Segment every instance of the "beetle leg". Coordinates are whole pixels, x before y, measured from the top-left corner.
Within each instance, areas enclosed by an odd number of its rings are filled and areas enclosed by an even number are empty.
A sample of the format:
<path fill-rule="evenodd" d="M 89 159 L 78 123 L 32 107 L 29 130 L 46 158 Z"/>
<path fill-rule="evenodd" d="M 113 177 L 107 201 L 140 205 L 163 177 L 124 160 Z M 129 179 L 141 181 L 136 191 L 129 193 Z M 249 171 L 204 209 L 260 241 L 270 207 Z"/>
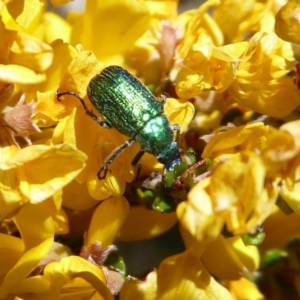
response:
<path fill-rule="evenodd" d="M 175 131 L 176 131 L 175 138 L 175 140 L 177 144 L 179 143 L 180 133 L 180 126 L 177 124 L 173 124 L 175 125 L 171 125 L 171 129 Z"/>
<path fill-rule="evenodd" d="M 132 161 L 132 163 L 131 161 L 132 166 L 136 166 L 139 161 L 143 155 L 144 155 L 145 151 L 140 150 L 136 155 Z"/>
<path fill-rule="evenodd" d="M 60 101 L 60 97 L 66 95 L 71 95 L 77 98 L 81 103 L 87 115 L 97 122 L 101 127 L 106 128 L 111 128 L 111 125 L 108 123 L 102 120 L 97 116 L 90 110 L 87 107 L 83 99 L 76 93 L 71 91 L 63 92 L 58 92 L 58 90 L 56 94 L 57 96 L 57 100 Z"/>
<path fill-rule="evenodd" d="M 104 162 L 103 165 L 97 174 L 99 180 L 105 179 L 106 175 L 107 174 L 109 165 L 127 148 L 131 146 L 135 141 L 135 139 L 130 139 L 128 140 L 116 149 L 110 154 Z"/>
<path fill-rule="evenodd" d="M 140 150 L 136 155 L 132 161 L 131 164 L 132 166 L 136 166 L 137 168 L 136 176 L 134 180 L 131 182 L 136 182 L 138 180 L 142 167 L 143 166 L 139 163 L 138 163 L 142 156 L 144 155 L 145 151 Z"/>
<path fill-rule="evenodd" d="M 159 96 L 159 101 L 162 105 L 163 106 L 164 106 L 167 100 L 167 99 L 166 95 L 162 94 Z"/>

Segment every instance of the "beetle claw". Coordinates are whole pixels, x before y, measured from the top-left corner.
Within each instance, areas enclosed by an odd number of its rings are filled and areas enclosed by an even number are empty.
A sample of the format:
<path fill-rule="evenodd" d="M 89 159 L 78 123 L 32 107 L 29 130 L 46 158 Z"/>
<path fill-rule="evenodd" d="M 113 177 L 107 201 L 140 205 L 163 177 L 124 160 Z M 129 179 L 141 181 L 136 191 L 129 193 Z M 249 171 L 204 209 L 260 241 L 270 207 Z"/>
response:
<path fill-rule="evenodd" d="M 108 168 L 102 167 L 101 168 L 97 174 L 98 179 L 100 180 L 105 179 L 108 171 Z"/>

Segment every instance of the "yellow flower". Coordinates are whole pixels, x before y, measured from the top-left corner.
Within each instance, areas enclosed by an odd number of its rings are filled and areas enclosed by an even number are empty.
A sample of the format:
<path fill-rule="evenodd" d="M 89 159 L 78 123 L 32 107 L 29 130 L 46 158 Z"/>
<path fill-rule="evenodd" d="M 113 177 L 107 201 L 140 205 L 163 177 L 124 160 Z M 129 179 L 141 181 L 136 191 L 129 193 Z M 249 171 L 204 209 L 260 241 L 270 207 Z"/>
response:
<path fill-rule="evenodd" d="M 43 203 L 38 204 L 30 204 L 24 205 L 17 215 L 13 219 L 21 235 L 20 239 L 8 236 L 2 236 L 1 239 L 3 242 L 1 249 L 2 253 L 1 258 L 1 266 L 10 266 L 1 270 L 3 280 L 0 287 L 0 296 L 1 298 L 18 293 L 16 288 L 32 271 L 37 265 L 47 254 L 51 248 L 54 238 L 54 223 L 47 210 L 43 207 Z M 15 254 L 11 257 L 11 251 Z"/>
<path fill-rule="evenodd" d="M 245 42 L 222 46 L 221 44 L 214 45 L 217 39 L 209 33 L 218 30 L 212 21 L 208 23 L 206 11 L 209 7 L 218 1 L 209 1 L 200 7 L 196 14 L 189 19 L 186 24 L 187 28 L 186 36 L 178 46 L 178 55 L 180 59 L 180 63 L 184 65 L 184 68 L 181 68 L 176 81 L 176 91 L 181 98 L 187 99 L 195 96 L 201 93 L 201 91 L 209 89 L 215 89 L 220 92 L 226 90 L 235 79 L 241 55 L 248 44 Z"/>
<path fill-rule="evenodd" d="M 240 43 L 232 45 L 217 47 L 213 45 L 210 37 L 204 32 L 200 32 L 197 40 L 194 44 L 190 51 L 184 59 L 185 68 L 182 69 L 178 75 L 176 85 L 176 90 L 180 98 L 188 99 L 201 93 L 202 90 L 215 89 L 220 92 L 224 91 L 231 85 L 235 78 L 237 73 L 239 62 L 240 62 L 239 57 L 243 52 L 247 44 L 245 43 Z"/>
<path fill-rule="evenodd" d="M 177 23 L 177 4 L 178 0 L 170 1 L 144 1 L 151 15 L 151 25 L 150 23 L 148 29 L 132 46 L 126 54 L 125 52 L 126 63 L 138 73 L 145 83 L 156 84 L 164 84 L 166 75 L 168 76 L 175 62 L 174 58 L 175 54 L 176 48 L 181 38 L 181 34 L 180 29 Z"/>
<path fill-rule="evenodd" d="M 79 65 L 82 60 L 86 59 L 88 66 L 90 61 L 95 64 L 95 68 L 97 68 L 97 62 L 91 52 L 82 51 L 60 41 L 58 41 L 53 44 L 54 58 L 51 67 L 46 72 L 49 79 L 44 83 L 38 86 L 38 90 L 31 91 L 26 93 L 28 98 L 33 97 L 37 99 L 36 106 L 34 112 L 34 121 L 41 127 L 47 127 L 55 125 L 60 120 L 68 113 L 70 113 L 71 108 L 69 107 L 65 108 L 66 103 L 61 103 L 62 105 L 56 100 L 56 93 L 60 84 L 65 84 L 60 82 L 64 80 L 69 82 L 69 88 L 78 89 L 78 93 L 85 91 L 85 87 L 79 88 L 76 82 L 66 70 L 70 67 L 71 73 L 74 73 L 73 76 L 84 84 L 88 83 L 87 78 L 77 70 L 77 72 L 72 72 L 72 62 L 74 58 L 75 61 L 79 60 Z M 90 71 L 86 66 L 88 72 Z"/>
<path fill-rule="evenodd" d="M 223 37 L 222 33 L 217 25 L 214 20 L 210 18 L 207 12 L 212 6 L 219 4 L 220 1 L 216 0 L 210 0 L 202 4 L 197 10 L 193 11 L 188 11 L 181 14 L 178 19 L 180 25 L 184 26 L 185 30 L 182 40 L 178 46 L 178 50 L 180 58 L 185 58 L 190 50 L 194 47 L 193 46 L 198 39 L 199 33 L 206 32 L 210 35 L 215 46 L 221 46 L 223 43 Z"/>
<path fill-rule="evenodd" d="M 276 34 L 281 38 L 286 41 L 287 41 L 298 44 L 300 43 L 299 30 L 300 29 L 299 22 L 299 8 L 300 10 L 299 2 L 296 0 L 290 0 L 284 5 L 283 5 L 276 15 L 275 30 Z"/>
<path fill-rule="evenodd" d="M 30 1 L 23 0 L 16 2 L 6 2 L 1 11 L 1 15 L 7 28 L 15 30 L 21 30 L 28 29 L 35 21 L 43 11 L 45 7 L 45 0 L 32 0 Z"/>
<path fill-rule="evenodd" d="M 20 239 L 3 236 L 2 241 L 2 258 L 6 268 L 2 269 L 2 275 L 5 269 L 7 273 L 0 289 L 0 295 L 3 296 L 12 293 L 21 296 L 32 294 L 39 296 L 48 295 L 59 300 L 61 295 L 72 298 L 74 294 L 89 297 L 94 294 L 103 297 L 103 299 L 113 299 L 111 292 L 117 292 L 116 283 L 121 281 L 120 288 L 123 282 L 122 276 L 101 266 L 97 265 L 96 255 L 102 254 L 102 259 L 115 249 L 114 247 L 105 254 L 105 248 L 109 248 L 122 224 L 127 215 L 128 209 L 128 202 L 122 197 L 109 199 L 102 203 L 95 211 L 90 224 L 90 227 L 86 235 L 84 249 L 81 253 L 81 257 L 74 256 L 61 246 L 52 246 L 54 230 L 54 224 L 43 204 L 37 205 L 30 205 L 24 206 L 20 212 L 14 219 L 16 224 L 21 231 L 24 242 Z M 36 266 L 39 261 L 39 265 L 36 271 L 38 275 L 25 278 Z M 38 211 L 39 218 L 29 220 L 31 214 L 37 214 Z M 99 240 L 101 247 L 95 248 Z M 9 255 L 9 263 L 5 260 Z M 9 254 L 13 249 L 14 255 Z M 39 268 L 44 271 L 41 275 Z M 49 237 L 45 234 L 49 231 Z M 114 224 L 110 221 L 114 219 Z M 10 270 L 11 266 L 16 265 Z"/>
<path fill-rule="evenodd" d="M 290 42 L 298 43 L 297 1 L 289 1 L 284 6 L 277 1 L 249 1 L 242 6 L 238 0 L 208 0 L 197 9 L 178 13 L 178 0 L 133 0 L 87 1 L 84 13 L 68 12 L 66 19 L 46 10 L 46 0 L 0 1 L 0 220 L 0 298 L 79 299 L 169 299 L 264 299 L 257 286 L 249 280 L 259 274 L 259 285 L 266 292 L 276 269 L 265 265 L 259 269 L 261 255 L 276 247 L 283 248 L 296 235 L 299 213 L 300 141 L 298 65 L 295 60 L 298 51 Z M 148 86 L 155 96 L 166 94 L 167 100 L 162 109 L 172 125 L 179 124 L 181 133 L 179 146 L 183 163 L 172 172 L 166 172 L 154 156 L 146 153 L 140 161 L 142 168 L 132 166 L 132 161 L 142 145 L 136 143 L 111 162 L 105 179 L 99 180 L 97 174 L 108 156 L 128 139 L 115 129 L 104 129 L 89 116 L 89 111 L 105 122 L 105 116 L 95 109 L 86 94 L 90 80 L 108 65 L 119 65 L 127 69 Z M 156 237 L 178 225 L 177 238 L 182 246 L 181 253 L 166 258 L 151 269 L 143 281 L 126 273 L 126 262 L 116 252 L 115 241 L 132 242 Z M 298 265 L 296 251 L 289 243 L 286 260 L 297 271 Z M 146 267 L 147 251 L 142 249 L 137 262 L 141 270 Z M 299 290 L 296 276 L 290 273 L 292 289 Z M 57 91 L 77 93 L 78 97 L 67 94 L 57 99 Z M 49 5 L 64 5 L 69 0 L 52 0 Z M 266 235 L 265 244 L 258 246 L 259 234 Z M 296 214 L 284 216 L 275 205 L 287 213 Z M 277 280 L 278 293 L 284 290 Z M 83 100 L 88 112 L 79 99 Z"/>
<path fill-rule="evenodd" d="M 220 236 L 219 238 L 207 246 L 201 256 L 201 260 L 205 266 L 207 270 L 217 278 L 221 278 L 225 280 L 237 280 L 257 270 L 259 266 L 260 259 L 258 250 L 256 246 L 246 246 L 240 237 L 238 236 L 227 238 Z M 222 264 L 218 261 L 217 257 L 222 257 Z"/>
<path fill-rule="evenodd" d="M 1 61 L 0 68 L 0 82 L 3 83 L 25 84 L 29 85 L 41 83 L 46 80 L 45 71 L 51 64 L 53 56 L 52 49 L 50 46 L 35 38 L 25 33 L 6 29 L 2 20 L 0 20 L 0 34 L 2 38 L 0 45 L 0 57 Z"/>
<path fill-rule="evenodd" d="M 248 1 L 242 5 L 239 0 L 231 0 L 229 1 L 221 1 L 221 3 L 215 7 L 213 14 L 213 18 L 219 26 L 224 34 L 225 42 L 229 43 L 244 40 L 246 34 L 248 34 L 255 29 L 258 31 L 261 30 L 259 26 L 262 18 L 270 11 L 271 7 L 273 1 L 266 1 L 263 3 L 254 0 Z"/>
<path fill-rule="evenodd" d="M 149 300 L 160 299 L 164 300 L 177 298 L 182 299 L 232 299 L 228 291 L 223 287 L 209 274 L 204 266 L 200 261 L 195 253 L 191 250 L 188 250 L 181 254 L 167 258 L 160 265 L 157 272 L 153 272 L 148 275 L 145 282 L 136 280 L 128 281 L 121 292 L 120 299 L 125 300 L 134 298 Z M 186 274 L 183 279 L 182 274 Z"/>
<path fill-rule="evenodd" d="M 267 218 L 263 224 L 264 231 L 266 232 L 266 236 L 263 243 L 259 247 L 261 253 L 265 253 L 267 250 L 275 248 L 276 249 L 284 249 L 288 243 L 293 237 L 298 235 L 300 223 L 300 218 L 299 214 L 294 213 L 288 214 L 282 212 L 279 208 L 275 206 L 273 211 L 271 215 Z M 281 225 L 284 224 L 284 226 Z"/>
<path fill-rule="evenodd" d="M 116 284 L 118 283 L 121 289 L 123 282 L 122 276 L 118 273 L 101 266 L 109 252 L 116 250 L 116 248 L 109 248 L 114 240 L 119 229 L 126 218 L 129 206 L 125 198 L 121 197 L 115 198 L 111 198 L 105 201 L 95 210 L 87 233 L 85 237 L 85 241 L 80 257 L 71 256 L 64 258 L 59 262 L 50 263 L 45 267 L 44 278 L 50 283 L 49 292 L 54 297 L 59 297 L 60 294 L 65 294 L 72 298 L 72 293 L 71 288 L 82 295 L 90 295 L 99 293 L 105 299 L 113 299 L 110 293 L 115 293 L 119 291 Z M 59 280 L 63 277 L 63 281 Z"/>
<path fill-rule="evenodd" d="M 258 32 L 250 39 L 248 48 L 245 53 L 239 65 L 236 79 L 231 86 L 229 91 L 237 102 L 260 113 L 279 118 L 286 116 L 300 104 L 299 92 L 291 77 L 286 76 L 294 67 L 295 61 L 293 57 L 292 45 L 281 40 L 273 33 L 267 34 L 262 32 Z M 282 101 L 282 99 L 287 99 L 287 101 Z"/>
<path fill-rule="evenodd" d="M 55 299 L 62 299 L 59 295 L 65 295 L 71 299 L 78 296 L 91 298 L 96 297 L 99 299 L 113 299 L 113 296 L 107 288 L 105 284 L 106 279 L 104 273 L 100 268 L 79 257 L 71 256 L 70 257 L 64 258 L 59 262 L 52 263 L 46 266 L 44 272 L 44 278 L 41 280 L 36 280 L 31 283 L 37 285 L 43 283 L 43 285 L 48 285 L 50 291 L 46 294 Z M 33 290 L 27 289 L 27 292 L 33 292 Z M 45 288 L 41 292 L 47 292 Z"/>
<path fill-rule="evenodd" d="M 226 286 L 235 300 L 249 299 L 254 300 L 262 300 L 266 299 L 255 284 L 245 278 L 241 278 L 240 280 L 227 282 Z"/>
<path fill-rule="evenodd" d="M 73 25 L 71 36 L 71 45 L 82 44 L 85 49 L 92 49 L 98 59 L 99 60 L 107 62 L 114 60 L 114 62 L 118 61 L 118 64 L 123 64 L 123 55 L 133 44 L 150 26 L 150 13 L 146 5 L 143 1 L 131 0 L 113 0 L 109 1 L 86 2 L 86 8 L 85 13 L 78 17 L 76 21 Z"/>
<path fill-rule="evenodd" d="M 35 145 L 20 149 L 13 147 L 9 147 L 1 148 L 1 161 L 0 165 L 1 175 L 1 203 L 0 214 L 3 219 L 15 213 L 20 206 L 28 202 L 35 203 L 39 203 L 54 195 L 58 191 L 66 185 L 78 175 L 85 165 L 86 156 L 81 152 L 74 149 L 67 145 L 52 146 L 40 145 Z M 56 168 L 52 167 L 56 164 Z"/>
<path fill-rule="evenodd" d="M 262 123 L 258 122 L 235 128 L 230 128 L 226 131 L 219 133 L 212 137 L 206 146 L 201 157 L 213 159 L 218 158 L 220 161 L 220 156 L 224 154 L 232 154 L 240 152 L 238 151 L 248 150 L 250 151 L 261 150 L 265 147 L 267 140 L 267 135 L 270 128 Z"/>
<path fill-rule="evenodd" d="M 58 15 L 52 12 L 46 12 L 41 15 L 39 21 L 35 26 L 31 26 L 30 33 L 37 38 L 45 42 L 54 46 L 53 43 L 57 43 L 59 41 L 56 39 L 61 39 L 65 42 L 70 42 L 71 30 L 72 28 L 70 23 L 69 23 Z"/>
<path fill-rule="evenodd" d="M 129 210 L 129 205 L 124 197 L 113 197 L 105 201 L 98 206 L 94 213 L 91 221 L 90 226 L 85 239 L 85 245 L 89 246 L 96 241 L 101 241 L 102 245 L 106 247 L 112 244 L 119 231 L 127 217 L 127 214 Z"/>
<path fill-rule="evenodd" d="M 220 233 L 224 224 L 228 231 L 234 234 L 251 233 L 255 232 L 257 226 L 261 224 L 268 216 L 271 212 L 277 197 L 277 189 L 270 183 L 265 183 L 266 170 L 261 159 L 251 152 L 242 152 L 238 154 L 232 155 L 218 164 L 212 172 L 211 177 L 205 179 L 197 184 L 191 191 L 188 196 L 188 201 L 179 204 L 177 211 L 178 217 L 185 228 L 200 242 L 206 242 L 216 238 Z"/>
<path fill-rule="evenodd" d="M 213 204 L 208 193 L 204 189 L 209 186 L 209 178 L 200 182 L 191 190 L 188 196 L 188 200 L 179 204 L 177 208 L 177 216 L 181 223 L 184 228 L 199 242 L 207 243 L 217 238 L 223 227 L 225 221 L 221 218 L 216 216 Z"/>
<path fill-rule="evenodd" d="M 278 183 L 280 186 L 280 194 L 283 198 L 294 211 L 299 214 L 300 210 L 299 202 L 300 200 L 298 191 L 300 187 L 299 184 L 300 168 L 299 170 L 300 157 L 299 150 L 300 152 L 299 134 L 300 122 L 298 121 L 290 122 L 283 124 L 278 131 L 273 131 L 273 134 L 269 137 L 267 146 L 263 154 L 263 156 L 265 163 L 268 167 L 270 173 L 269 177 L 277 178 Z"/>
<path fill-rule="evenodd" d="M 51 0 L 51 3 L 54 5 L 63 5 L 73 1 L 74 0 Z"/>
<path fill-rule="evenodd" d="M 130 209 L 126 220 L 120 230 L 118 234 L 117 239 L 121 241 L 136 241 L 153 238 L 169 230 L 176 224 L 177 220 L 175 213 L 162 214 L 154 210 L 149 210 L 141 206 L 134 206 L 130 208 Z M 140 224 L 137 228 L 136 224 Z"/>

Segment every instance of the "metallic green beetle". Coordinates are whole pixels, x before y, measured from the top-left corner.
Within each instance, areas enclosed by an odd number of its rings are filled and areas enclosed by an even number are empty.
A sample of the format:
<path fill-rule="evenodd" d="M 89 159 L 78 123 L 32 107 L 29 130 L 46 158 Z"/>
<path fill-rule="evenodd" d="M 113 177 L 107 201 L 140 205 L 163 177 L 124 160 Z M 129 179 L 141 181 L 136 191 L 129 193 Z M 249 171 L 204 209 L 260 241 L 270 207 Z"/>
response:
<path fill-rule="evenodd" d="M 108 170 L 109 166 L 117 156 L 136 141 L 140 143 L 141 149 L 132 161 L 132 165 L 136 165 L 144 153 L 147 152 L 157 157 L 158 161 L 165 165 L 167 171 L 173 171 L 174 167 L 182 162 L 179 151 L 177 140 L 179 138 L 174 139 L 173 131 L 177 131 L 177 138 L 180 130 L 179 124 L 171 125 L 164 112 L 163 108 L 165 101 L 159 102 L 146 86 L 142 83 L 134 76 L 120 66 L 109 66 L 102 70 L 99 74 L 92 78 L 87 88 L 87 94 L 91 102 L 104 119 L 103 121 L 87 108 L 83 100 L 78 94 L 69 91 L 67 92 L 57 93 L 57 98 L 64 95 L 69 94 L 78 98 L 81 102 L 87 114 L 100 124 L 103 128 L 115 128 L 121 133 L 131 138 L 110 154 L 97 174 L 100 180 L 105 178 Z"/>

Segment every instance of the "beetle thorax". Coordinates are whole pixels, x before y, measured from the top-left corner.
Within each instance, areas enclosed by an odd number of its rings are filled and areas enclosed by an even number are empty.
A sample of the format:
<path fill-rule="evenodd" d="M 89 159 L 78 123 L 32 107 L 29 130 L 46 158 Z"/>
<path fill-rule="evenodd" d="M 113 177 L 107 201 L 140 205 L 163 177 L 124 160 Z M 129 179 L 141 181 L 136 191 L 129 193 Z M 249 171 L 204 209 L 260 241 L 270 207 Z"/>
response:
<path fill-rule="evenodd" d="M 179 164 L 181 161 L 177 144 L 174 140 L 173 130 L 171 128 L 169 121 L 166 116 L 163 114 L 149 120 L 145 125 L 138 133 L 135 138 L 140 144 L 142 150 L 152 154 L 160 158 L 160 161 L 166 165 L 167 169 L 171 168 L 172 162 L 170 161 L 180 160 L 180 162 L 175 164 Z"/>

